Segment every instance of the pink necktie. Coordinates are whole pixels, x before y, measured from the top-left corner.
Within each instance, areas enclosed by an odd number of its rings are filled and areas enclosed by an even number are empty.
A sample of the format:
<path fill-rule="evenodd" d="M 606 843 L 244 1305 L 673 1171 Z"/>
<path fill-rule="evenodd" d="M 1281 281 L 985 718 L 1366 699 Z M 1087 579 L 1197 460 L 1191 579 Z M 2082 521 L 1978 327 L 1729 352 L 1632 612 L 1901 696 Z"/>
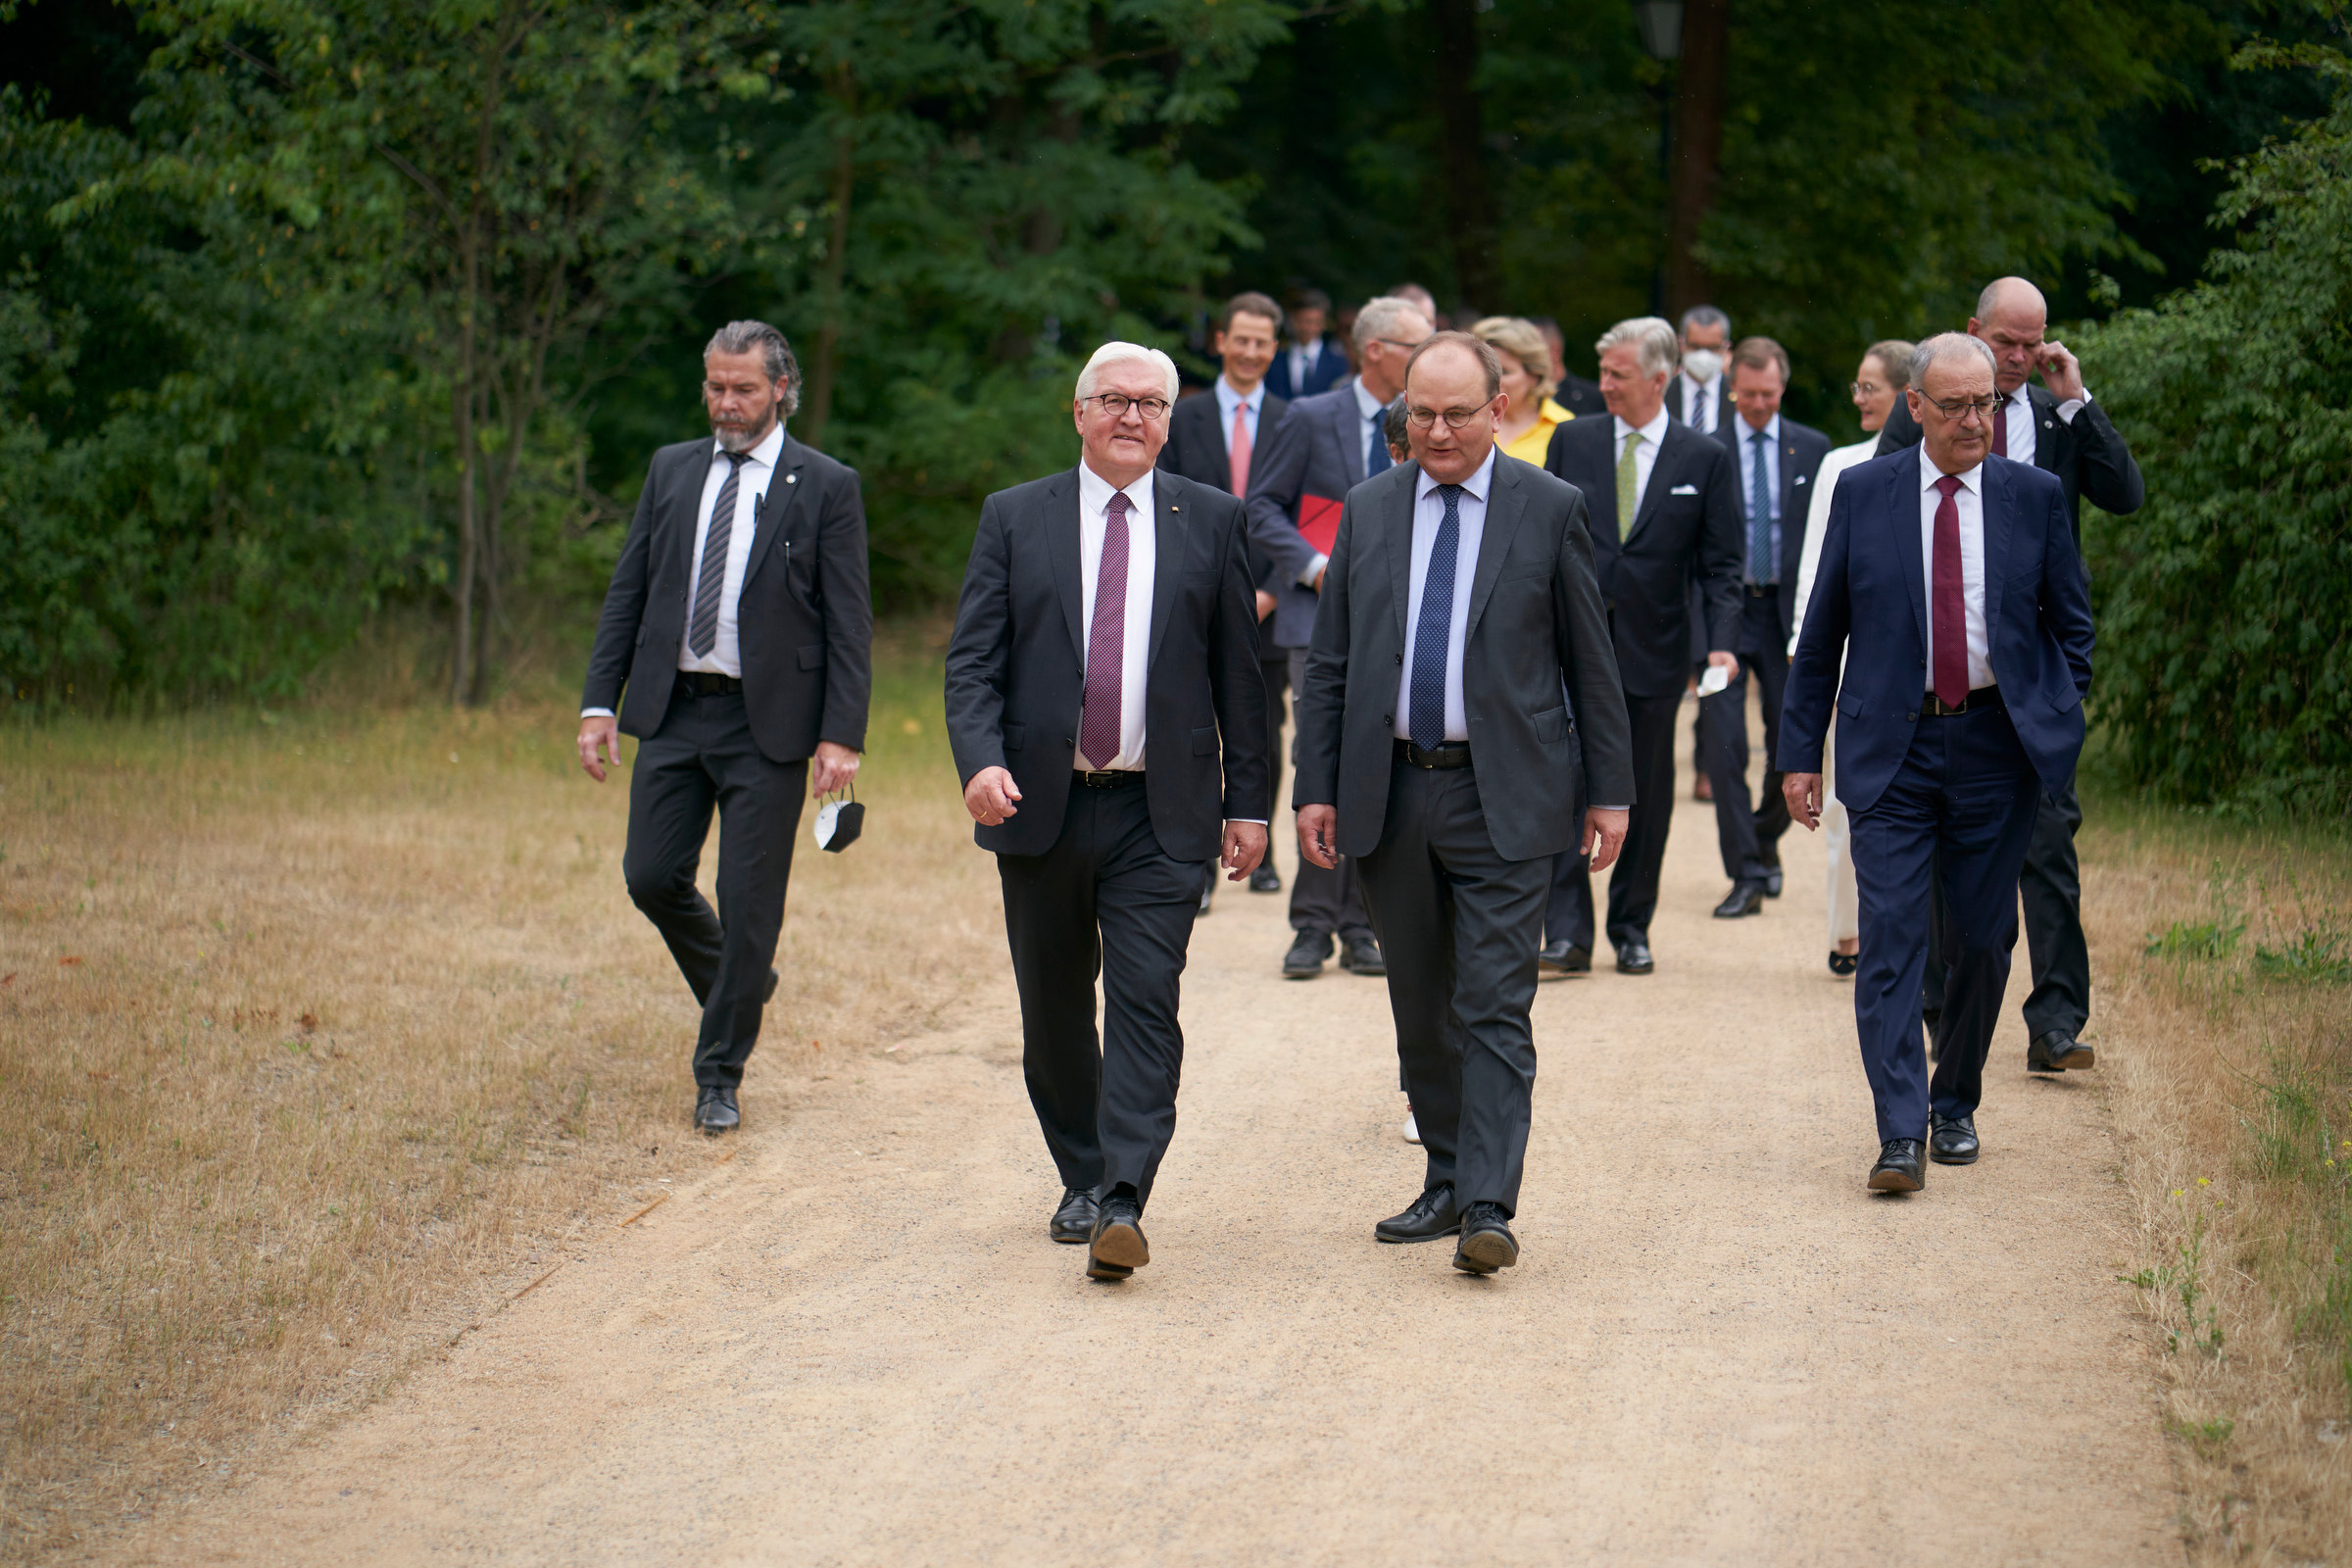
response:
<path fill-rule="evenodd" d="M 1952 708 L 1966 702 L 1970 689 L 1961 547 L 1955 495 L 1962 483 L 1956 476 L 1945 475 L 1935 481 L 1940 497 L 1934 518 L 1934 556 L 1932 579 L 1932 620 L 1934 640 L 1934 692 L 1940 702 Z"/>
<path fill-rule="evenodd" d="M 1247 421 L 1247 406 L 1237 404 L 1229 446 L 1232 493 L 1238 497 L 1246 497 L 1252 451 Z"/>
<path fill-rule="evenodd" d="M 1105 769 L 1121 751 L 1124 622 L 1130 549 L 1128 515 L 1133 506 L 1125 492 L 1114 492 L 1107 506 L 1106 525 L 1097 576 L 1095 607 L 1090 630 L 1079 737 L 1081 760 L 1090 769 Z"/>

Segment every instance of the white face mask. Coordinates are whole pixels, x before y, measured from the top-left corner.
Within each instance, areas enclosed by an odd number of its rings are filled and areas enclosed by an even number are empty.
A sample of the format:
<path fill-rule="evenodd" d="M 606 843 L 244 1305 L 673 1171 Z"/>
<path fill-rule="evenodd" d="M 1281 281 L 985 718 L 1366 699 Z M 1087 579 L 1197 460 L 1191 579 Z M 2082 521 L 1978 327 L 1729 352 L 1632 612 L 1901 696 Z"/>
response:
<path fill-rule="evenodd" d="M 1714 379 L 1722 369 L 1723 360 L 1719 351 L 1705 349 L 1686 350 L 1683 362 L 1685 371 L 1693 380 L 1702 384 Z"/>

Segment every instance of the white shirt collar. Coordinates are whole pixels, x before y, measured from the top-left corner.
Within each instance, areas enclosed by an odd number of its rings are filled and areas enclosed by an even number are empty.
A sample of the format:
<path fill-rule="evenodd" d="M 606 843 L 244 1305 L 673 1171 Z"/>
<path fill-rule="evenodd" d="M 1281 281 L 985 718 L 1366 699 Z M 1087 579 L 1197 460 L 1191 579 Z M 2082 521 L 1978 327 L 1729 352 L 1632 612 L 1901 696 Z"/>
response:
<path fill-rule="evenodd" d="M 1921 451 L 1922 484 L 1923 494 L 1934 491 L 1937 481 L 1944 475 L 1927 456 L 1923 447 Z M 1977 494 L 1981 492 L 1984 465 L 1981 463 L 1955 475 L 1970 493 Z"/>
<path fill-rule="evenodd" d="M 776 465 L 785 435 L 784 425 L 780 420 L 749 454 L 749 461 L 772 469 Z M 713 436 L 712 441 L 712 462 L 724 454 L 725 450 Z"/>
<path fill-rule="evenodd" d="M 1497 449 L 1490 445 L 1487 455 L 1478 469 L 1468 478 L 1460 482 L 1460 488 L 1473 500 L 1484 506 L 1490 494 Z M 1427 497 L 1443 483 L 1423 469 L 1418 472 L 1416 480 L 1416 502 Z"/>
<path fill-rule="evenodd" d="M 1638 429 L 1654 450 L 1659 443 L 1667 426 L 1671 421 L 1665 406 L 1662 402 L 1659 410 L 1648 422 Z M 1616 445 L 1622 446 L 1626 436 L 1637 427 L 1630 426 L 1622 417 L 1612 416 Z"/>
<path fill-rule="evenodd" d="M 1351 382 L 1360 418 L 1367 421 L 1385 409 L 1386 405 L 1373 396 L 1359 374 Z"/>
<path fill-rule="evenodd" d="M 1123 487 L 1116 487 L 1094 470 L 1082 455 L 1079 466 L 1080 500 L 1083 514 L 1092 514 L 1106 513 L 1110 497 L 1122 488 L 1134 509 L 1133 517 L 1148 518 L 1153 514 L 1153 469 L 1148 468 L 1140 477 Z"/>
<path fill-rule="evenodd" d="M 1760 433 L 1744 417 L 1734 414 L 1738 423 L 1739 436 L 1741 443 L 1752 446 L 1753 437 L 1759 433 L 1764 436 L 1768 445 L 1777 446 L 1780 438 L 1781 416 L 1776 412 Z"/>

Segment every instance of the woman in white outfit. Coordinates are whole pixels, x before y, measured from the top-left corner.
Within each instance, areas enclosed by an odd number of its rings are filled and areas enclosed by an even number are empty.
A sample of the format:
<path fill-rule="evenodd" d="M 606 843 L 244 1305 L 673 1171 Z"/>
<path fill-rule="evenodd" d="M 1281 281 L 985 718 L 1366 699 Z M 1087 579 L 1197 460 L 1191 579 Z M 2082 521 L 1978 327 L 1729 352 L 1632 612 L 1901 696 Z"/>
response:
<path fill-rule="evenodd" d="M 1876 343 L 1867 350 L 1850 390 L 1866 439 L 1831 451 L 1822 463 L 1813 486 L 1795 596 L 1797 633 L 1801 633 L 1837 482 L 1844 470 L 1875 456 L 1877 435 L 1908 381 L 1914 345 L 1897 339 Z M 1858 897 L 1848 844 L 1848 814 L 1834 793 L 1834 743 L 1825 743 L 1822 828 L 1828 854 L 1828 922 L 1831 947 L 1828 962 L 1834 976 L 1848 980 L 1856 974 L 1858 947 Z M 1791 635 L 1788 654 L 1795 655 L 1796 635 Z"/>

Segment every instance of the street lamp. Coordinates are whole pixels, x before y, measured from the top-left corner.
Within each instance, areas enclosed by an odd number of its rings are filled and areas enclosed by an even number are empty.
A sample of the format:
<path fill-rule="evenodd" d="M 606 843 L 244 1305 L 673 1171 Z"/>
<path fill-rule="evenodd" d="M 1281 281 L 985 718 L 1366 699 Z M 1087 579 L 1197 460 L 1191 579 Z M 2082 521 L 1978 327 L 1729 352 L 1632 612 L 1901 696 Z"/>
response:
<path fill-rule="evenodd" d="M 1664 65 L 1681 59 L 1684 0 L 1632 0 L 1641 40 L 1646 53 Z M 1657 88 L 1660 108 L 1659 171 L 1662 191 L 1671 187 L 1671 138 L 1673 96 L 1668 74 L 1662 73 Z M 1664 310 L 1663 253 L 1653 270 L 1652 313 L 1662 315 Z"/>
<path fill-rule="evenodd" d="M 1633 6 L 1643 48 L 1651 57 L 1662 62 L 1680 59 L 1683 13 L 1685 8 L 1683 0 L 1633 0 Z"/>

